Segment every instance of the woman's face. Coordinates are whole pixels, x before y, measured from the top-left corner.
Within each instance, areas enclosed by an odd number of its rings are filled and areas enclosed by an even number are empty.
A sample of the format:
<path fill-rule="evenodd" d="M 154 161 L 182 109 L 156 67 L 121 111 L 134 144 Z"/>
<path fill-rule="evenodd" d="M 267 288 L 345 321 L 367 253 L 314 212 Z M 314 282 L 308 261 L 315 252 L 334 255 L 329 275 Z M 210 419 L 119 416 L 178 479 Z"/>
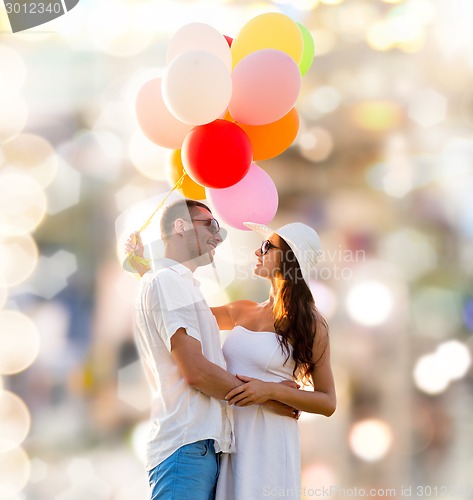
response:
<path fill-rule="evenodd" d="M 262 242 L 262 244 L 255 252 L 257 260 L 253 273 L 260 277 L 267 278 L 275 277 L 279 271 L 281 259 L 281 238 L 276 234 L 274 233 L 268 237 L 269 243 Z"/>

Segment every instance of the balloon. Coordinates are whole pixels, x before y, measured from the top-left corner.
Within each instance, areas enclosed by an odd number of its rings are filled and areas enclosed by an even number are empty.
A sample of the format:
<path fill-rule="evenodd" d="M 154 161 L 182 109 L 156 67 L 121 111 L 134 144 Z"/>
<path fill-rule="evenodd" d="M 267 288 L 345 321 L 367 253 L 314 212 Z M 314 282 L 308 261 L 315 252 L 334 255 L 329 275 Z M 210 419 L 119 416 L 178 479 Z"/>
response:
<path fill-rule="evenodd" d="M 313 63 L 315 49 L 314 45 L 314 41 L 310 33 L 304 25 L 297 23 L 302 35 L 303 39 L 303 51 L 301 59 L 299 63 L 299 67 L 301 72 L 301 76 L 304 76 Z"/>
<path fill-rule="evenodd" d="M 211 53 L 223 61 L 229 72 L 232 68 L 232 58 L 229 45 L 221 33 L 211 26 L 203 23 L 191 23 L 184 26 L 174 34 L 170 42 L 167 53 L 167 62 L 169 63 L 178 55 L 187 51 L 200 50 Z"/>
<path fill-rule="evenodd" d="M 207 189 L 208 197 L 220 219 L 230 226 L 244 230 L 248 230 L 242 223 L 249 221 L 264 224 L 271 222 L 275 215 L 278 207 L 278 194 L 274 183 L 270 176 L 261 168 L 253 162 L 249 171 L 244 178 L 234 185 L 224 189 Z"/>
<path fill-rule="evenodd" d="M 254 160 L 264 160 L 276 157 L 287 149 L 293 142 L 297 135 L 299 127 L 299 117 L 296 108 L 292 108 L 287 114 L 277 121 L 265 125 L 255 126 L 237 123 L 247 134 L 250 139 L 252 146 Z"/>
<path fill-rule="evenodd" d="M 286 15 L 278 13 L 266 13 L 255 17 L 245 24 L 233 41 L 231 48 L 233 63 L 234 67 L 247 55 L 258 50 L 270 48 L 280 50 L 286 53 L 298 64 L 300 60 L 303 52 L 303 38 L 300 30 L 297 24 Z"/>
<path fill-rule="evenodd" d="M 139 125 L 145 135 L 154 143 L 160 146 L 173 149 L 180 148 L 185 137 L 193 126 L 180 121 L 168 110 L 164 102 L 161 89 L 162 85 L 162 78 L 155 78 L 145 83 L 138 92 L 135 103 L 136 112 Z"/>
<path fill-rule="evenodd" d="M 224 35 L 224 39 L 225 38 L 227 42 L 229 47 L 231 47 L 232 46 L 233 38 L 230 37 L 226 35 Z"/>
<path fill-rule="evenodd" d="M 166 166 L 166 176 L 171 186 L 174 186 L 181 177 L 183 175 L 184 169 L 181 158 L 181 150 L 173 150 L 169 156 Z M 187 174 L 180 189 L 185 197 L 198 200 L 206 198 L 205 188 L 195 182 L 194 182 Z"/>
<path fill-rule="evenodd" d="M 229 106 L 229 111 L 236 122 L 252 125 L 263 125 L 278 120 L 288 113 L 295 104 L 299 95 L 301 84 L 301 76 L 299 68 L 292 58 L 285 53 L 274 49 L 264 49 L 253 53 L 244 58 L 234 69 L 232 74 L 233 90 Z"/>
<path fill-rule="evenodd" d="M 230 72 L 219 58 L 210 53 L 202 51 L 189 51 L 180 54 L 173 59 L 165 71 L 163 79 L 163 95 L 165 103 L 173 115 L 182 122 L 195 125 L 201 125 L 213 121 L 224 113 L 232 95 L 232 84 Z"/>
<path fill-rule="evenodd" d="M 251 142 L 245 132 L 237 125 L 228 121 L 218 119 L 211 123 L 193 128 L 184 139 L 181 154 L 183 165 L 189 176 L 197 183 L 207 187 L 216 188 L 226 188 L 240 181 L 249 170 L 252 159 Z"/>

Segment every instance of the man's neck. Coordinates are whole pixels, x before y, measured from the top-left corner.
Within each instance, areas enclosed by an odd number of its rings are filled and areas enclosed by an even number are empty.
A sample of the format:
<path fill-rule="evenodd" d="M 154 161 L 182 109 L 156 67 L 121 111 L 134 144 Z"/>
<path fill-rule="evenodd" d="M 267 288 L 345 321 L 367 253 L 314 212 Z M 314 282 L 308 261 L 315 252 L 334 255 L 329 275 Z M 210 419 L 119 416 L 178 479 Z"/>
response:
<path fill-rule="evenodd" d="M 198 267 L 195 261 L 195 259 L 188 260 L 186 256 L 181 255 L 179 252 L 175 252 L 172 248 L 166 248 L 164 253 L 164 257 L 167 258 L 171 259 L 177 262 L 178 262 L 186 267 L 193 273 L 197 268 Z"/>

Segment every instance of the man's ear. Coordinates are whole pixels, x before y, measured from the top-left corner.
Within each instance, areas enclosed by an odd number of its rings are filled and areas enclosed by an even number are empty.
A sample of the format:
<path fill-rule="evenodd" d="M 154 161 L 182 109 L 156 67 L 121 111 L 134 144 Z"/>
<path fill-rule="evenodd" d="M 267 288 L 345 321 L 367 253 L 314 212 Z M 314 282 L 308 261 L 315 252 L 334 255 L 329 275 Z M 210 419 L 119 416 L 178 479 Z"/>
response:
<path fill-rule="evenodd" d="M 185 227 L 185 223 L 184 219 L 180 218 L 179 218 L 174 221 L 173 227 L 176 234 L 182 234 L 186 231 Z"/>

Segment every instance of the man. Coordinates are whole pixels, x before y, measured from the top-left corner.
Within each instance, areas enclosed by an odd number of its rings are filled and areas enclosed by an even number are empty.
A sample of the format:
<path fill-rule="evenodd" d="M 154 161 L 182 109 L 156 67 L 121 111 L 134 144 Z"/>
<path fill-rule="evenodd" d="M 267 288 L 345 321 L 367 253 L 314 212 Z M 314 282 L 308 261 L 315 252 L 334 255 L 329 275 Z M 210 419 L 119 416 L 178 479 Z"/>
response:
<path fill-rule="evenodd" d="M 165 245 L 164 258 L 156 261 L 152 272 L 139 264 L 134 266 L 142 276 L 136 304 L 136 342 L 152 392 L 152 426 L 147 447 L 147 467 L 151 490 L 151 499 L 168 500 L 191 498 L 195 500 L 208 500 L 214 497 L 219 465 L 218 453 L 235 451 L 231 409 L 224 400 L 226 394 L 242 382 L 226 371 L 217 323 L 192 274 L 200 266 L 210 264 L 213 260 L 215 249 L 222 241 L 219 224 L 205 204 L 192 200 L 180 200 L 165 208 L 161 220 L 161 234 Z M 144 251 L 139 237 L 135 244 L 128 242 L 127 250 L 141 256 Z"/>

